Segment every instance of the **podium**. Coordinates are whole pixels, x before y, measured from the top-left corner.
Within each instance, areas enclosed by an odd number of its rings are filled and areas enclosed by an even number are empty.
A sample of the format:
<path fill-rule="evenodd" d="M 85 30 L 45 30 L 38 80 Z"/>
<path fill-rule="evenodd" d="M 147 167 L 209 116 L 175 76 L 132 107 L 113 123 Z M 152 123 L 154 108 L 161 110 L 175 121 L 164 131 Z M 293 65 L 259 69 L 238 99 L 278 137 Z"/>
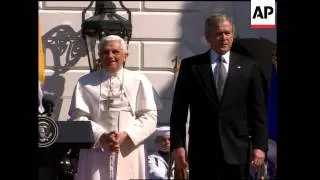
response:
<path fill-rule="evenodd" d="M 56 141 L 51 145 L 47 147 L 38 147 L 38 166 L 41 170 L 46 169 L 47 173 L 45 173 L 44 177 L 46 180 L 51 179 L 57 180 L 64 179 L 64 180 L 68 179 L 66 176 L 65 178 L 61 168 L 61 162 L 67 156 L 67 152 L 71 150 L 76 152 L 82 149 L 91 148 L 94 144 L 94 139 L 91 125 L 90 121 L 56 121 L 58 129 L 58 135 Z M 41 180 L 41 177 L 38 178 Z"/>

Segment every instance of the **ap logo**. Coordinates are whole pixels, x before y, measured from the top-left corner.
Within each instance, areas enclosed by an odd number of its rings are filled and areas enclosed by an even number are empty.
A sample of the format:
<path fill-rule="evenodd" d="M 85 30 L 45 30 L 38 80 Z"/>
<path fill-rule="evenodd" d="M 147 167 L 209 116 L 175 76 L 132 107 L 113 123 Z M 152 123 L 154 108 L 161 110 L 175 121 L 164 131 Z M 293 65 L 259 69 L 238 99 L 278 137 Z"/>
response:
<path fill-rule="evenodd" d="M 251 0 L 251 28 L 275 28 L 276 11 L 275 0 Z"/>

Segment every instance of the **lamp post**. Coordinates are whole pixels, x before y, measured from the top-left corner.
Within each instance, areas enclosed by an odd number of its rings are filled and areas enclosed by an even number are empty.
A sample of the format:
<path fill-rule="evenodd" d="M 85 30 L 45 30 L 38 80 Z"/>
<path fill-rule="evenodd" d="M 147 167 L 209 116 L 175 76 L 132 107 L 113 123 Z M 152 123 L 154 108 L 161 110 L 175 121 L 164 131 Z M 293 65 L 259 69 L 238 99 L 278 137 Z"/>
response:
<path fill-rule="evenodd" d="M 89 66 L 90 68 L 90 72 L 97 70 L 98 58 L 98 49 L 97 45 L 102 38 L 109 35 L 117 35 L 123 38 L 128 44 L 130 40 L 132 32 L 131 15 L 131 11 L 123 5 L 123 1 L 119 1 L 121 6 L 128 14 L 128 20 L 117 14 L 116 13 L 116 8 L 115 4 L 111 1 L 96 1 L 95 11 L 93 16 L 89 18 L 85 19 L 85 15 L 86 11 L 92 7 L 94 1 L 91 1 L 88 7 L 83 10 L 82 15 L 82 23 L 81 27 L 82 33 L 84 40 L 87 53 Z"/>

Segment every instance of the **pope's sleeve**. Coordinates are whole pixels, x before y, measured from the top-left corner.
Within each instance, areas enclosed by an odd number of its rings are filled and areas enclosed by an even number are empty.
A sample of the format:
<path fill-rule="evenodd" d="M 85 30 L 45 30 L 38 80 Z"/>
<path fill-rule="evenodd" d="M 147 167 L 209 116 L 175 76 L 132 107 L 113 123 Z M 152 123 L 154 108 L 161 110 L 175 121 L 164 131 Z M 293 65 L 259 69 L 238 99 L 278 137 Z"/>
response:
<path fill-rule="evenodd" d="M 79 81 L 75 87 L 72 98 L 71 103 L 69 110 L 69 114 L 70 118 L 69 120 L 78 121 L 90 121 L 92 129 L 95 142 L 94 148 L 99 146 L 99 140 L 102 134 L 106 132 L 104 128 L 102 126 L 95 122 L 91 120 L 91 112 L 88 103 L 86 102 L 82 93 L 81 84 L 80 85 Z"/>
<path fill-rule="evenodd" d="M 134 144 L 137 145 L 144 142 L 148 138 L 155 132 L 157 123 L 158 115 L 158 111 L 160 111 L 162 107 L 159 96 L 153 88 L 150 82 L 145 76 L 141 74 L 140 82 L 138 92 L 136 98 L 136 109 L 135 114 L 136 118 L 128 128 L 124 129 L 124 132 L 126 132 Z"/>

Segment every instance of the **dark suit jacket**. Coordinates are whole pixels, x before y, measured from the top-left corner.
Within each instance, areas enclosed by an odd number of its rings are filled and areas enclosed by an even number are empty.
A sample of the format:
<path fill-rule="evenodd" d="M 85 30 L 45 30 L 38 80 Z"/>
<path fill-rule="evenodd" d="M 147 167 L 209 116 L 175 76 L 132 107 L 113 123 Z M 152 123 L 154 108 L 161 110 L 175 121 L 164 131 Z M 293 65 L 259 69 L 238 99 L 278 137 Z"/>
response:
<path fill-rule="evenodd" d="M 247 57 L 231 52 L 229 68 L 223 96 L 221 102 L 219 102 L 216 91 L 210 58 L 210 50 L 202 54 L 187 58 L 182 61 L 175 89 L 173 102 L 170 122 L 171 128 L 171 150 L 180 147 L 185 147 L 186 124 L 188 109 L 190 105 L 189 144 L 188 154 L 190 167 L 195 164 L 200 165 L 203 161 L 216 162 L 222 158 L 229 164 L 245 164 L 249 162 L 249 142 L 252 141 L 252 147 L 261 149 L 265 151 L 267 148 L 267 113 L 264 90 L 262 85 L 261 72 L 256 62 Z M 251 134 L 251 139 L 248 138 Z"/>

